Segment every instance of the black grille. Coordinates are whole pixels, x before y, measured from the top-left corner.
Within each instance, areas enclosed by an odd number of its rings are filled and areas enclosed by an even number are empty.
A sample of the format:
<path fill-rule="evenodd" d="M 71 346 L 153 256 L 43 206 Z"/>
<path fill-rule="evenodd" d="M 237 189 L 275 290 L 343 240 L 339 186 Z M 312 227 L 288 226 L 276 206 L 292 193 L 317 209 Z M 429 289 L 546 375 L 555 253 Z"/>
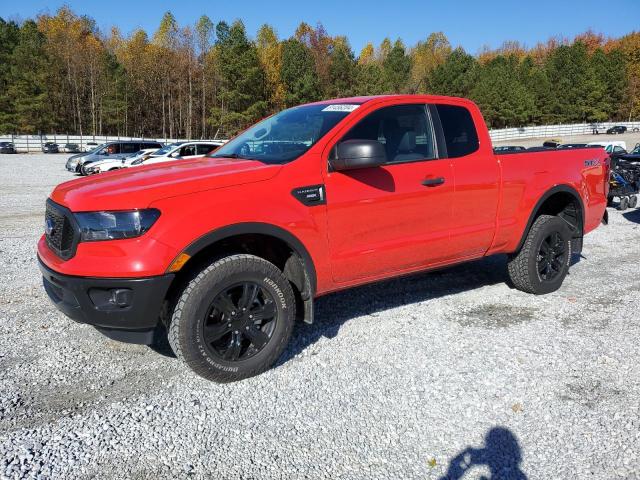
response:
<path fill-rule="evenodd" d="M 62 207 L 50 201 L 47 201 L 45 215 L 45 220 L 46 230 L 45 235 L 48 246 L 59 256 L 64 259 L 70 259 L 75 253 L 75 248 L 77 244 L 78 236 L 77 230 L 73 224 L 71 213 Z"/>

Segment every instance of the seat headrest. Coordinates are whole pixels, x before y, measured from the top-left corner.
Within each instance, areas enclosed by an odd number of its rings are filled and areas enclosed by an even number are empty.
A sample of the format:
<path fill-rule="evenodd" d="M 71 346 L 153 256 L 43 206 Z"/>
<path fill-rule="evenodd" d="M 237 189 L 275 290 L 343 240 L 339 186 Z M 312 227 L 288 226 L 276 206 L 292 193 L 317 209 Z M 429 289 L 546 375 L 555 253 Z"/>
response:
<path fill-rule="evenodd" d="M 414 150 L 416 146 L 416 135 L 415 131 L 408 131 L 403 134 L 398 149 L 399 152 L 410 152 Z"/>

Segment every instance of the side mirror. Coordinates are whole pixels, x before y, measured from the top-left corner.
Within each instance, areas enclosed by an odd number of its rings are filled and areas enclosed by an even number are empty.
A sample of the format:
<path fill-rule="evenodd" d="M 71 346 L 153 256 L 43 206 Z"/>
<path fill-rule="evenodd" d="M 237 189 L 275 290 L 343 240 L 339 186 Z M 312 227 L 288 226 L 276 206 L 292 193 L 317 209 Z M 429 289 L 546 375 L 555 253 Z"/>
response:
<path fill-rule="evenodd" d="M 177 151 L 173 153 L 169 156 L 172 158 L 180 158 L 180 153 Z"/>
<path fill-rule="evenodd" d="M 380 142 L 373 140 L 352 139 L 339 143 L 335 151 L 335 157 L 329 161 L 334 171 L 341 171 L 377 167 L 385 164 L 387 160 L 385 148 Z"/>

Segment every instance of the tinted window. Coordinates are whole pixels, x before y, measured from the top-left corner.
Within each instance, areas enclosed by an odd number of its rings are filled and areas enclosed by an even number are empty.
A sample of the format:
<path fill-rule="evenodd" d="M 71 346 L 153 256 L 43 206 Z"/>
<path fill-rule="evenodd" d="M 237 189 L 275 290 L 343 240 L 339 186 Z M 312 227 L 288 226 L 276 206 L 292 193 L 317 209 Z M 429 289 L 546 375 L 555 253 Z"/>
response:
<path fill-rule="evenodd" d="M 123 143 L 122 145 L 121 143 L 121 148 L 120 153 L 128 154 L 129 153 L 133 153 L 139 150 L 139 144 L 135 143 Z"/>
<path fill-rule="evenodd" d="M 217 146 L 210 144 L 198 144 L 197 146 L 196 144 L 196 149 L 197 155 L 205 155 L 209 153 L 214 150 Z"/>
<path fill-rule="evenodd" d="M 119 154 L 120 152 L 120 144 L 108 144 L 105 148 L 106 153 L 111 154 Z"/>
<path fill-rule="evenodd" d="M 377 140 L 385 146 L 387 157 L 387 163 L 396 163 L 436 158 L 431 124 L 424 105 L 398 105 L 380 109 L 370 114 L 353 127 L 340 141 L 359 139 L 364 140 Z"/>
<path fill-rule="evenodd" d="M 186 145 L 180 149 L 180 156 L 184 157 L 185 156 L 191 156 L 196 155 L 196 146 L 194 145 Z"/>
<path fill-rule="evenodd" d="M 466 108 L 452 105 L 436 105 L 444 135 L 448 158 L 452 158 L 464 156 L 475 152 L 479 147 L 479 143 L 475 126 L 470 113 Z"/>

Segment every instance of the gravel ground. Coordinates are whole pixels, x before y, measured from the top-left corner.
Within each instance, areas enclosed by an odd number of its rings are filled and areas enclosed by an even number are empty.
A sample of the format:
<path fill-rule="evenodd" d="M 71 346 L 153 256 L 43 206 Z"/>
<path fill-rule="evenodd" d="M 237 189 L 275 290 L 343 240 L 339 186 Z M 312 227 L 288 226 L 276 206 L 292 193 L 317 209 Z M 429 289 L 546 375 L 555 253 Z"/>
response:
<path fill-rule="evenodd" d="M 277 366 L 261 376 L 234 384 L 217 385 L 198 378 L 165 351 L 110 341 L 89 327 L 74 323 L 55 310 L 42 290 L 35 255 L 35 242 L 41 233 L 44 200 L 55 184 L 71 177 L 63 169 L 65 155 L 0 155 L 0 251 L 7 264 L 0 272 L 0 478 L 264 478 L 437 479 L 449 472 L 452 478 L 476 479 L 481 473 L 495 478 L 564 479 L 640 479 L 640 332 L 639 309 L 640 211 L 610 212 L 611 222 L 587 237 L 583 255 L 559 292 L 541 297 L 529 296 L 505 285 L 505 257 L 494 257 L 446 270 L 378 284 L 324 297 L 317 302 L 316 324 L 298 326 L 290 346 Z"/>

